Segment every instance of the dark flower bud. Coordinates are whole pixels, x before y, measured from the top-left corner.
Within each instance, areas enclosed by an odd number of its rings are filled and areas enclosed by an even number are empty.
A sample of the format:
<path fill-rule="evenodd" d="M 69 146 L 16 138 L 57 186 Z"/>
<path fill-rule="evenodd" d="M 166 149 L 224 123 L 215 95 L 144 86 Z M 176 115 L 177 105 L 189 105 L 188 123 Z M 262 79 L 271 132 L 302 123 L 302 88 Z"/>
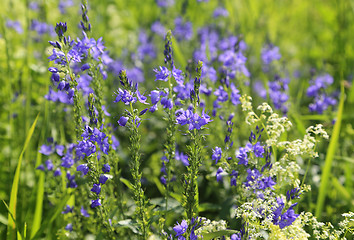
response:
<path fill-rule="evenodd" d="M 65 21 L 65 23 L 59 22 L 61 23 L 57 23 L 55 28 L 55 32 L 56 32 L 60 40 L 61 40 L 64 35 L 64 34 L 67 30 L 67 25 Z"/>
<path fill-rule="evenodd" d="M 139 116 L 141 116 L 145 114 L 147 112 L 148 108 L 147 108 L 143 110 L 139 113 Z"/>

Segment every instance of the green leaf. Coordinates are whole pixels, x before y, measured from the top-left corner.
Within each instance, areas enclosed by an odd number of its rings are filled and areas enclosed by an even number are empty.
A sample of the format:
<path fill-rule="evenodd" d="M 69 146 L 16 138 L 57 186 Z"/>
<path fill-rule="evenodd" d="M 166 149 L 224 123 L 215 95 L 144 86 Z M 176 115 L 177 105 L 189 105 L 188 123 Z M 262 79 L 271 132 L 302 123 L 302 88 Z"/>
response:
<path fill-rule="evenodd" d="M 11 190 L 10 201 L 9 206 L 9 210 L 7 235 L 7 239 L 13 239 L 14 237 L 15 224 L 16 216 L 17 196 L 21 170 L 21 166 L 24 153 L 26 150 L 33 134 L 35 127 L 39 117 L 39 113 L 30 128 L 28 133 L 21 153 L 20 154 L 17 166 L 15 173 L 13 182 Z M 13 216 L 9 216 L 11 212 Z"/>
<path fill-rule="evenodd" d="M 130 219 L 125 219 L 127 220 L 122 220 L 117 223 L 118 224 L 113 225 L 118 228 L 130 228 L 128 229 L 132 230 L 132 232 L 136 234 L 140 234 L 139 230 L 139 226 L 138 223 Z"/>
<path fill-rule="evenodd" d="M 345 97 L 344 86 L 342 82 L 341 87 L 341 94 L 337 115 L 336 120 L 333 131 L 327 151 L 327 155 L 326 156 L 322 174 L 321 176 L 321 180 L 318 198 L 317 199 L 316 210 L 315 214 L 317 218 L 321 217 L 325 199 L 327 194 L 328 188 L 328 184 L 331 173 L 332 163 L 336 152 L 339 139 L 340 132 L 342 120 L 343 111 L 345 99 Z"/>
<path fill-rule="evenodd" d="M 229 236 L 233 234 L 239 233 L 239 231 L 233 230 L 219 230 L 221 231 L 217 231 L 209 233 L 203 233 L 202 231 L 203 240 L 209 240 L 220 237 L 225 236 Z"/>
<path fill-rule="evenodd" d="M 198 206 L 198 210 L 199 212 L 210 211 L 219 211 L 221 210 L 221 206 L 215 204 L 209 203 L 203 203 Z"/>
<path fill-rule="evenodd" d="M 129 183 L 131 182 L 126 179 L 122 178 L 120 178 L 120 181 L 129 188 L 129 189 L 134 190 L 134 188 L 132 184 L 133 183 Z"/>

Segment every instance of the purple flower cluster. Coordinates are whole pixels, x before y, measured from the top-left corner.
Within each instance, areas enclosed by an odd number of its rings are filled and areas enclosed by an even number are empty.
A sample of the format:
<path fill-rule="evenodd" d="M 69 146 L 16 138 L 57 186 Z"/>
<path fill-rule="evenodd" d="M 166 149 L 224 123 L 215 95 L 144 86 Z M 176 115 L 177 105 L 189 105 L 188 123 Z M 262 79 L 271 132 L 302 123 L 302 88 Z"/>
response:
<path fill-rule="evenodd" d="M 6 27 L 12 29 L 14 29 L 17 33 L 21 34 L 23 33 L 23 29 L 21 23 L 19 21 L 15 21 L 8 19 L 6 22 Z"/>
<path fill-rule="evenodd" d="M 202 220 L 202 219 L 197 217 L 191 219 L 190 225 L 189 226 L 187 222 L 186 220 L 182 220 L 180 224 L 177 221 L 177 225 L 174 226 L 173 229 L 175 232 L 175 238 L 176 236 L 178 240 L 186 240 L 186 238 L 185 234 L 187 231 L 188 227 L 191 226 L 191 231 L 190 235 L 188 239 L 193 240 L 197 240 L 198 238 L 199 237 L 195 234 L 195 230 L 197 230 L 200 226 L 201 228 Z M 170 238 L 172 240 L 173 238 L 171 235 Z"/>
<path fill-rule="evenodd" d="M 216 146 L 214 150 L 213 148 L 212 160 L 216 161 L 215 162 L 215 164 L 217 164 L 219 160 L 220 160 L 222 156 L 222 152 L 221 148 L 217 147 Z"/>
<path fill-rule="evenodd" d="M 281 78 L 280 76 L 276 75 L 274 81 L 270 81 L 268 85 L 269 85 L 269 96 L 275 108 L 280 110 L 285 114 L 287 113 L 288 109 L 287 102 L 289 98 L 288 93 L 288 86 L 290 81 L 289 78 Z"/>
<path fill-rule="evenodd" d="M 97 128 L 92 129 L 91 127 L 87 126 L 85 126 L 84 131 L 81 136 L 83 137 L 83 140 L 79 141 L 76 148 L 76 154 L 79 159 L 83 159 L 86 155 L 88 157 L 92 154 L 96 152 L 96 144 L 104 154 L 108 154 L 109 149 L 110 145 L 108 142 L 108 136 Z"/>
<path fill-rule="evenodd" d="M 277 197 L 277 202 L 278 206 L 273 213 L 273 224 L 277 225 L 282 229 L 286 227 L 291 225 L 297 218 L 299 215 L 300 214 L 295 214 L 295 212 L 293 209 L 297 204 L 298 203 L 293 204 L 284 212 L 283 213 L 285 205 L 284 201 L 280 196 L 278 199 Z"/>
<path fill-rule="evenodd" d="M 193 113 L 192 109 L 188 109 L 185 111 L 182 109 L 180 109 L 176 111 L 176 120 L 179 125 L 184 125 L 188 124 L 189 125 L 189 129 L 190 131 L 194 129 L 200 129 L 207 124 L 212 121 L 208 115 L 203 111 L 201 116 L 198 115 L 198 113 Z"/>
<path fill-rule="evenodd" d="M 155 45 L 151 42 L 149 40 L 145 32 L 143 31 L 141 31 L 139 35 L 139 42 L 140 44 L 137 49 L 137 57 L 142 61 L 149 60 L 147 59 L 152 59 L 156 58 L 156 52 Z"/>
<path fill-rule="evenodd" d="M 173 32 L 177 39 L 180 40 L 191 40 L 193 36 L 193 30 L 192 23 L 190 22 L 186 22 L 184 23 L 182 18 L 181 17 L 177 17 L 174 22 L 175 24 L 175 28 Z"/>
<path fill-rule="evenodd" d="M 265 177 L 256 169 L 250 170 L 252 169 L 247 169 L 247 172 L 248 174 L 244 183 L 245 186 L 254 189 L 255 191 L 258 190 L 264 190 L 268 188 L 274 190 L 273 186 L 277 183 L 269 176 L 270 177 Z"/>
<path fill-rule="evenodd" d="M 35 19 L 34 18 L 31 22 L 30 29 L 31 30 L 36 32 L 39 36 L 44 36 L 42 35 L 47 34 L 51 36 L 52 37 L 54 37 L 56 33 L 55 32 L 53 26 L 50 25 L 44 22 L 41 22 Z"/>
<path fill-rule="evenodd" d="M 263 47 L 261 51 L 261 57 L 262 61 L 265 65 L 269 65 L 272 62 L 281 58 L 281 55 L 279 51 L 279 47 L 271 45 L 266 45 L 268 46 Z"/>
<path fill-rule="evenodd" d="M 333 106 L 337 104 L 337 100 L 335 99 L 333 95 L 328 95 L 325 91 L 329 86 L 333 84 L 333 78 L 332 76 L 328 74 L 324 74 L 317 77 L 309 83 L 312 84 L 308 87 L 307 92 L 307 96 L 310 97 L 314 97 L 314 101 L 309 106 L 310 111 L 313 112 L 317 112 L 321 115 L 328 107 Z"/>

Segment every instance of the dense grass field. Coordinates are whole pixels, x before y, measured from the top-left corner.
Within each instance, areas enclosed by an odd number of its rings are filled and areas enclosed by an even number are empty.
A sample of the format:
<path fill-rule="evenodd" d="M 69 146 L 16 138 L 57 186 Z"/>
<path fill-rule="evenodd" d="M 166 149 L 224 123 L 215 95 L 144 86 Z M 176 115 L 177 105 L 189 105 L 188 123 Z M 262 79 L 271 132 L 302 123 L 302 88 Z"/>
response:
<path fill-rule="evenodd" d="M 0 16 L 0 239 L 191 239 L 354 239 L 354 1 L 350 0 L 107 0 L 1 0 Z"/>

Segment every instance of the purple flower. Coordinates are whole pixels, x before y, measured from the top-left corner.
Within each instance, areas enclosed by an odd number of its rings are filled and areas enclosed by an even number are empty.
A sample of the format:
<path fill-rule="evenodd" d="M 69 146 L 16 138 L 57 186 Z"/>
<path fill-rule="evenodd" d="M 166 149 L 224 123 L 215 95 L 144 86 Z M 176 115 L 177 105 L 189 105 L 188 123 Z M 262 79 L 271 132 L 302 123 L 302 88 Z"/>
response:
<path fill-rule="evenodd" d="M 110 172 L 110 165 L 108 164 L 104 164 L 102 168 L 102 170 L 105 174 L 106 173 Z"/>
<path fill-rule="evenodd" d="M 91 208 L 95 208 L 99 206 L 101 206 L 101 200 L 99 199 L 95 199 L 97 200 L 91 200 Z"/>
<path fill-rule="evenodd" d="M 217 162 L 221 159 L 222 155 L 222 151 L 221 148 L 217 147 L 216 146 L 214 150 L 213 148 L 212 160 L 215 160 L 215 164 L 217 164 Z"/>
<path fill-rule="evenodd" d="M 176 154 L 175 156 L 176 160 L 181 161 L 184 166 L 189 166 L 190 164 L 188 160 L 188 155 L 187 155 L 182 152 L 178 152 L 180 151 L 176 150 Z"/>
<path fill-rule="evenodd" d="M 213 17 L 216 18 L 220 16 L 227 17 L 229 14 L 227 10 L 225 8 L 219 7 L 220 8 L 216 8 L 213 13 Z"/>
<path fill-rule="evenodd" d="M 146 97 L 139 93 L 141 92 L 138 90 L 136 92 L 137 97 L 139 102 L 145 104 L 149 104 L 147 103 L 146 103 L 147 97 Z"/>
<path fill-rule="evenodd" d="M 66 205 L 64 209 L 65 210 L 60 213 L 65 214 L 66 214 L 70 212 L 71 214 L 73 211 L 74 206 L 70 207 L 69 205 Z"/>
<path fill-rule="evenodd" d="M 231 240 L 241 240 L 241 234 L 239 233 L 237 234 L 232 234 L 231 236 Z"/>
<path fill-rule="evenodd" d="M 281 58 L 281 54 L 279 52 L 279 48 L 275 46 L 271 45 L 269 45 L 267 46 L 262 48 L 261 55 L 262 60 L 264 64 L 269 65 L 272 61 L 279 60 Z"/>
<path fill-rule="evenodd" d="M 239 148 L 239 152 L 237 156 L 237 157 L 239 160 L 238 164 L 240 165 L 241 164 L 246 165 L 247 167 L 248 163 L 248 157 L 247 153 L 250 151 L 246 148 L 241 147 Z"/>
<path fill-rule="evenodd" d="M 162 104 L 164 108 L 172 109 L 173 108 L 173 104 L 172 100 L 167 97 L 163 97 L 161 100 L 161 106 Z"/>
<path fill-rule="evenodd" d="M 219 87 L 214 93 L 215 96 L 217 96 L 217 100 L 220 102 L 224 102 L 228 100 L 228 94 L 221 85 L 220 87 L 219 85 Z"/>
<path fill-rule="evenodd" d="M 125 105 L 129 105 L 132 101 L 134 103 L 136 100 L 135 96 L 134 98 L 133 96 L 129 91 L 125 90 L 123 90 L 119 88 L 117 93 L 116 93 L 117 95 L 116 100 L 114 102 L 116 103 L 122 101 Z"/>
<path fill-rule="evenodd" d="M 88 173 L 89 169 L 90 168 L 86 165 L 88 164 L 82 164 L 77 167 L 77 171 L 83 172 L 81 173 L 84 175 L 86 175 Z"/>
<path fill-rule="evenodd" d="M 45 166 L 44 168 L 43 164 L 39 165 L 36 169 L 38 170 L 45 171 Z"/>
<path fill-rule="evenodd" d="M 73 229 L 72 223 L 70 223 L 66 225 L 65 230 L 70 231 L 70 233 Z"/>
<path fill-rule="evenodd" d="M 162 66 L 162 68 L 160 65 L 160 72 L 158 69 L 154 69 L 155 74 L 156 73 L 155 77 L 156 77 L 155 81 L 158 80 L 164 81 L 166 82 L 171 73 L 166 67 Z"/>
<path fill-rule="evenodd" d="M 48 156 L 49 154 L 50 156 L 53 152 L 52 146 L 50 145 L 42 145 L 40 150 L 38 151 L 41 153 Z"/>
<path fill-rule="evenodd" d="M 231 181 L 231 186 L 236 186 L 237 184 L 237 182 L 238 172 L 234 170 L 231 171 L 233 172 L 229 175 L 232 176 Z"/>
<path fill-rule="evenodd" d="M 45 162 L 45 163 L 47 170 L 51 171 L 52 169 L 53 171 L 54 166 L 51 160 L 50 159 L 46 161 Z"/>
<path fill-rule="evenodd" d="M 99 178 L 99 183 L 103 185 L 104 184 L 105 184 L 108 179 L 108 177 L 102 174 L 101 174 Z"/>
<path fill-rule="evenodd" d="M 119 120 L 118 123 L 120 126 L 125 126 L 129 118 L 127 117 L 122 116 Z"/>
<path fill-rule="evenodd" d="M 89 63 L 86 63 L 81 66 L 81 71 L 86 71 L 84 70 L 90 69 L 90 67 Z"/>
<path fill-rule="evenodd" d="M 187 40 L 191 40 L 193 36 L 193 29 L 192 24 L 191 22 L 187 22 L 183 23 L 183 19 L 181 17 L 177 17 L 174 22 L 175 24 L 175 28 L 173 32 L 177 39 L 180 40 L 184 39 Z"/>
<path fill-rule="evenodd" d="M 88 213 L 86 209 L 85 211 L 85 209 L 82 205 L 80 211 L 82 216 L 86 217 L 90 217 L 89 213 Z"/>
<path fill-rule="evenodd" d="M 173 67 L 172 74 L 178 85 L 183 85 L 184 81 L 184 78 L 182 70 L 180 70 L 176 68 L 175 67 L 174 65 Z"/>
<path fill-rule="evenodd" d="M 97 194 L 97 195 L 100 194 L 101 189 L 101 185 L 99 184 L 93 184 L 93 188 L 92 186 L 91 191 Z"/>
<path fill-rule="evenodd" d="M 56 153 L 60 156 L 63 156 L 64 154 L 65 147 L 62 145 L 56 145 L 55 148 Z"/>
<path fill-rule="evenodd" d="M 177 225 L 174 226 L 173 229 L 176 233 L 176 237 L 181 237 L 187 230 L 188 229 L 188 225 L 186 221 L 184 220 L 183 219 L 180 225 L 177 221 Z M 179 239 L 181 238 L 177 238 Z"/>
<path fill-rule="evenodd" d="M 222 181 L 222 173 L 224 172 L 222 168 L 220 167 L 219 167 L 216 173 L 216 177 L 217 181 L 218 182 Z"/>
<path fill-rule="evenodd" d="M 265 151 L 263 146 L 261 146 L 261 145 L 258 141 L 253 147 L 253 151 L 256 157 L 262 158 L 264 157 L 263 155 Z"/>
<path fill-rule="evenodd" d="M 276 225 L 280 225 L 278 226 L 282 229 L 286 227 L 286 226 L 290 226 L 296 219 L 299 215 L 300 214 L 295 214 L 293 207 L 297 205 L 295 204 L 294 204 L 287 209 L 282 215 L 282 211 L 283 211 L 285 205 L 283 199 L 281 198 L 277 198 L 278 207 L 276 209 L 273 213 L 273 223 Z"/>
<path fill-rule="evenodd" d="M 70 188 L 76 188 L 77 186 L 75 179 L 75 175 L 73 174 L 72 176 L 68 170 L 66 176 L 69 182 L 68 181 L 67 187 Z"/>
<path fill-rule="evenodd" d="M 23 33 L 23 29 L 20 22 L 18 21 L 7 20 L 6 22 L 6 26 L 7 28 L 11 28 L 15 30 L 16 32 L 20 34 Z"/>
<path fill-rule="evenodd" d="M 261 81 L 257 81 L 253 84 L 253 88 L 254 92 L 256 92 L 261 98 L 266 99 L 267 97 L 267 92 L 265 88 L 264 87 L 263 83 Z"/>
<path fill-rule="evenodd" d="M 63 157 L 62 157 L 61 161 L 62 160 L 61 166 L 66 168 L 70 168 L 74 163 L 74 160 L 72 154 L 68 153 L 65 153 L 67 154 Z"/>
<path fill-rule="evenodd" d="M 157 5 L 160 7 L 166 7 L 164 8 L 171 6 L 175 5 L 174 4 L 174 0 L 156 0 Z"/>
<path fill-rule="evenodd" d="M 159 35 L 160 36 L 164 37 L 165 33 L 166 35 L 166 30 L 164 26 L 160 23 L 162 22 L 157 21 L 155 22 L 151 25 L 151 31 Z"/>
<path fill-rule="evenodd" d="M 240 99 L 241 95 L 240 96 L 239 91 L 234 84 L 235 83 L 231 83 L 230 87 L 231 89 L 231 100 L 232 104 L 236 106 L 237 105 L 241 103 L 239 99 Z"/>
<path fill-rule="evenodd" d="M 54 177 L 61 176 L 61 172 L 60 168 L 57 168 L 54 172 L 53 176 L 54 174 Z"/>
<path fill-rule="evenodd" d="M 156 90 L 152 90 L 154 91 L 151 91 L 150 96 L 152 104 L 154 105 L 158 103 L 160 98 L 160 92 Z"/>

